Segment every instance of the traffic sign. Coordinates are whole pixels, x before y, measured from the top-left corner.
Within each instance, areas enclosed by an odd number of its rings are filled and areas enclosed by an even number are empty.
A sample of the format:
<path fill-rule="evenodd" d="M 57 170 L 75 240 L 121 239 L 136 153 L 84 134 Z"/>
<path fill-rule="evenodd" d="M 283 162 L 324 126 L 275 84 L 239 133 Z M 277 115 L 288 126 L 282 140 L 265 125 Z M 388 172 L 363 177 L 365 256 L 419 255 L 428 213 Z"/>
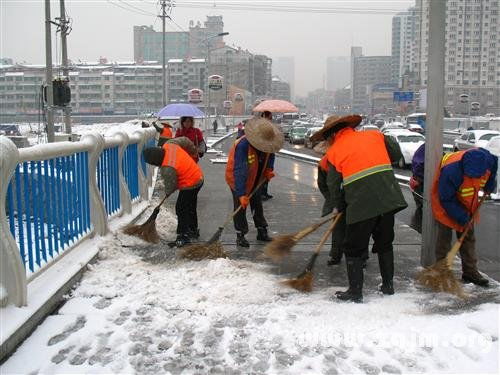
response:
<path fill-rule="evenodd" d="M 393 92 L 393 101 L 396 102 L 406 102 L 413 101 L 414 99 L 414 92 L 409 92 L 395 91 L 397 92 Z"/>

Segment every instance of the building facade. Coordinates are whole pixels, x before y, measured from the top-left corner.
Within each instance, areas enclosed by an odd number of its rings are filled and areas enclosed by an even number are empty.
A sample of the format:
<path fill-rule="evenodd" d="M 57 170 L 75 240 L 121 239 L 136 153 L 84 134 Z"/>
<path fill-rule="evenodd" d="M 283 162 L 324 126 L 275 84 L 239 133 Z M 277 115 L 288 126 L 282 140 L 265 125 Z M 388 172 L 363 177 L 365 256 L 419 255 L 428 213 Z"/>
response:
<path fill-rule="evenodd" d="M 154 61 L 161 62 L 163 57 L 162 40 L 162 31 L 155 31 L 152 26 L 133 26 L 134 42 L 134 61 L 141 63 L 145 61 Z M 166 60 L 184 58 L 189 55 L 190 42 L 190 32 L 185 32 L 170 31 L 165 33 L 165 47 Z"/>
<path fill-rule="evenodd" d="M 445 105 L 453 114 L 471 114 L 500 113 L 500 3 L 496 0 L 448 0 L 446 13 L 445 94 Z M 429 41 L 429 0 L 416 0 L 416 43 L 414 68 L 417 74 L 416 85 L 420 88 L 425 88 L 427 84 L 427 68 Z M 480 107 L 474 113 L 470 112 L 473 107 Z"/>
<path fill-rule="evenodd" d="M 291 91 L 289 83 L 284 81 L 279 77 L 278 76 L 274 76 L 273 78 L 272 76 L 271 89 L 271 96 L 273 99 L 277 99 L 290 101 L 291 99 Z"/>
<path fill-rule="evenodd" d="M 350 68 L 350 57 L 328 57 L 326 63 L 326 89 L 332 91 L 343 88 L 349 84 Z"/>
<path fill-rule="evenodd" d="M 392 81 L 397 82 L 399 87 L 404 87 L 405 81 L 405 77 L 409 77 L 413 71 L 415 58 L 416 26 L 415 8 L 410 8 L 408 11 L 399 13 L 392 18 L 392 73 Z"/>
<path fill-rule="evenodd" d="M 167 74 L 167 98 L 170 103 L 177 102 L 188 102 L 188 91 L 192 89 L 200 89 L 204 91 L 205 89 L 204 85 L 207 79 L 205 59 L 172 59 L 168 61 Z"/>
<path fill-rule="evenodd" d="M 391 66 L 392 56 L 363 56 L 361 47 L 352 47 L 351 64 L 352 68 L 351 79 L 351 88 L 352 110 L 357 113 L 371 113 L 371 108 L 369 98 L 369 91 L 371 86 L 378 84 L 391 82 Z"/>
<path fill-rule="evenodd" d="M 295 81 L 295 61 L 294 57 L 277 57 L 273 64 L 273 75 L 279 76 L 281 80 L 288 83 L 290 87 L 291 97 L 295 96 L 294 95 Z"/>
<path fill-rule="evenodd" d="M 156 112 L 162 105 L 161 66 L 156 64 L 142 65 L 131 62 L 123 63 L 104 63 L 71 65 L 69 74 L 71 93 L 71 106 L 73 114 L 132 114 Z M 41 87 L 45 81 L 45 65 L 0 65 L 0 111 L 4 114 L 37 114 L 40 110 L 40 97 Z M 60 67 L 55 67 L 54 72 L 60 71 Z"/>

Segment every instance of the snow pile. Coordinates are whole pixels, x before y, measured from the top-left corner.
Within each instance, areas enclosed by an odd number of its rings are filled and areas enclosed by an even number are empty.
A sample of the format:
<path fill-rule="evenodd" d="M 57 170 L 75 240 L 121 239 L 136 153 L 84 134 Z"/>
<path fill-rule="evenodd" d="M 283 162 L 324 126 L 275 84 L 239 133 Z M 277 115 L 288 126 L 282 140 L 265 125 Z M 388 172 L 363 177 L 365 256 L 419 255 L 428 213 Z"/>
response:
<path fill-rule="evenodd" d="M 499 306 L 494 304 L 487 304 L 453 315 L 440 312 L 462 302 L 450 296 L 425 294 L 413 287 L 406 292 L 387 297 L 368 295 L 364 304 L 340 303 L 330 298 L 340 286 L 320 289 L 311 294 L 304 295 L 281 286 L 278 276 L 271 274 L 269 266 L 262 263 L 225 259 L 197 262 L 180 261 L 165 243 L 150 245 L 135 238 L 116 233 L 103 240 L 99 262 L 91 267 L 57 315 L 50 316 L 0 369 L 2 373 L 242 373 L 330 374 L 343 373 L 498 373 L 498 356 Z M 175 237 L 175 216 L 170 209 L 161 209 L 157 227 L 163 239 Z"/>
<path fill-rule="evenodd" d="M 72 127 L 72 132 L 76 134 L 82 135 L 90 133 L 98 133 L 104 136 L 110 136 L 119 131 L 125 132 L 130 135 L 136 131 L 141 129 L 141 120 L 132 120 L 122 123 L 99 123 L 88 125 L 76 125 Z"/>

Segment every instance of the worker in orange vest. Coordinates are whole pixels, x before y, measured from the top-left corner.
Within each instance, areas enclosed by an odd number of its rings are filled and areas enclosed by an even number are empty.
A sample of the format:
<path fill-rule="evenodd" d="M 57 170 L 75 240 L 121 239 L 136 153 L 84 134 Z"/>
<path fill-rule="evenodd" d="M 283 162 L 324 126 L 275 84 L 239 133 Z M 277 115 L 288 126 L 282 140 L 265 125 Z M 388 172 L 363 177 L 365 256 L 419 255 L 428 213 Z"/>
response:
<path fill-rule="evenodd" d="M 176 213 L 178 220 L 176 242 L 171 244 L 180 248 L 193 240 L 198 239 L 199 235 L 197 212 L 197 197 L 204 181 L 202 170 L 189 154 L 178 144 L 168 142 L 161 147 L 153 147 L 147 148 L 142 152 L 147 163 L 160 167 L 160 173 L 164 183 L 165 193 L 167 196 L 172 194 L 175 190 L 179 190 L 176 206 Z"/>
<path fill-rule="evenodd" d="M 237 233 L 236 246 L 246 247 L 250 246 L 245 236 L 248 231 L 248 223 L 246 217 L 246 209 L 249 204 L 252 211 L 254 223 L 258 230 L 257 241 L 271 241 L 267 229 L 268 225 L 264 216 L 261 191 L 254 191 L 263 179 L 268 181 L 274 177 L 273 167 L 274 163 L 274 153 L 280 150 L 284 141 L 282 133 L 269 121 L 263 118 L 254 118 L 246 123 L 245 130 L 245 135 L 237 139 L 230 150 L 226 170 L 225 178 L 232 192 L 234 207 L 235 211 L 241 204 L 242 209 L 234 216 L 234 226 Z"/>
<path fill-rule="evenodd" d="M 485 149 L 475 148 L 470 150 L 444 154 L 440 168 L 434 179 L 432 193 L 432 208 L 434 216 L 438 223 L 438 231 L 436 245 L 436 259 L 440 260 L 446 257 L 451 245 L 452 230 L 456 230 L 457 238 L 461 235 L 477 208 L 479 201 L 479 190 L 483 190 L 484 194 L 490 194 L 496 187 L 495 179 L 498 166 L 498 158 Z M 489 285 L 489 281 L 478 272 L 474 231 L 471 227 L 460 248 L 460 253 L 462 260 L 462 281 L 469 283 L 473 283 L 484 287 Z"/>
<path fill-rule="evenodd" d="M 173 138 L 172 126 L 166 121 L 165 120 L 161 120 L 161 128 L 154 120 L 152 124 L 155 128 L 160 134 L 158 142 L 158 146 L 161 147 L 168 140 L 172 138 Z"/>
<path fill-rule="evenodd" d="M 347 291 L 335 293 L 337 298 L 345 301 L 362 302 L 363 298 L 362 291 L 364 279 L 363 256 L 368 251 L 370 236 L 374 241 L 372 251 L 377 253 L 382 278 L 381 293 L 389 295 L 394 294 L 393 279 L 394 270 L 393 249 L 392 243 L 394 238 L 394 214 L 407 206 L 390 163 L 400 159 L 401 153 L 398 145 L 392 142 L 378 131 L 355 131 L 354 128 L 360 124 L 363 119 L 358 115 L 350 115 L 339 118 L 331 116 L 327 119 L 323 128 L 310 138 L 314 141 L 324 140 L 334 137 L 333 145 L 329 147 L 326 154 L 328 163 L 328 186 L 333 205 L 332 213 L 343 211 L 346 217 L 345 249 L 349 287 Z M 345 196 L 345 210 L 342 206 L 342 188 Z"/>

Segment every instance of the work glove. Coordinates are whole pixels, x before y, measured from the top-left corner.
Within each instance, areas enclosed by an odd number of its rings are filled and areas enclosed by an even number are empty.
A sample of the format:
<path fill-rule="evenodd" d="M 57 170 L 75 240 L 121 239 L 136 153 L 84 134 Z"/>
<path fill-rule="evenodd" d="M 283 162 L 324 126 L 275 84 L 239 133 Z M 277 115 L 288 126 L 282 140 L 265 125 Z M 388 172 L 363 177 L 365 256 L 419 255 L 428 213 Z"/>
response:
<path fill-rule="evenodd" d="M 339 214 L 339 212 L 338 208 L 334 207 L 336 208 L 333 208 L 332 213 L 333 216 L 335 216 Z"/>
<path fill-rule="evenodd" d="M 242 208 L 242 209 L 246 209 L 248 207 L 249 203 L 250 200 L 248 196 L 244 195 L 244 196 L 239 197 L 239 201 Z"/>
<path fill-rule="evenodd" d="M 270 180 L 275 176 L 275 174 L 272 169 L 268 169 L 270 168 L 266 169 L 265 169 L 264 173 L 264 177 L 269 181 Z"/>

